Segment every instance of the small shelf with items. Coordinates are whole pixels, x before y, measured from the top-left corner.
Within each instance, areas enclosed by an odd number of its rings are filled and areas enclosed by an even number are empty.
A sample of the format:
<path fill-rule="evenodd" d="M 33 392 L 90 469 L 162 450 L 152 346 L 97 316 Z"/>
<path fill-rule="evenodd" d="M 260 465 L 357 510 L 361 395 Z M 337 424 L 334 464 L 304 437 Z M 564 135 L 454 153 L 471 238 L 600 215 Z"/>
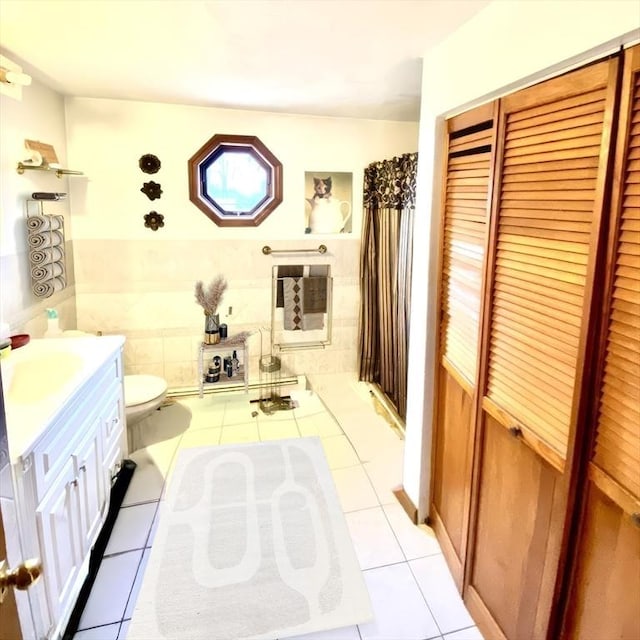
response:
<path fill-rule="evenodd" d="M 18 162 L 17 167 L 17 173 L 21 175 L 27 170 L 45 171 L 50 172 L 54 172 L 59 179 L 64 175 L 84 175 L 84 172 L 48 166 L 36 165 L 29 165 L 22 162 Z"/>
<path fill-rule="evenodd" d="M 239 334 L 222 340 L 215 344 L 201 342 L 198 355 L 198 381 L 199 397 L 203 398 L 204 388 L 227 388 L 232 389 L 243 385 L 245 393 L 248 393 L 248 351 L 246 334 Z"/>

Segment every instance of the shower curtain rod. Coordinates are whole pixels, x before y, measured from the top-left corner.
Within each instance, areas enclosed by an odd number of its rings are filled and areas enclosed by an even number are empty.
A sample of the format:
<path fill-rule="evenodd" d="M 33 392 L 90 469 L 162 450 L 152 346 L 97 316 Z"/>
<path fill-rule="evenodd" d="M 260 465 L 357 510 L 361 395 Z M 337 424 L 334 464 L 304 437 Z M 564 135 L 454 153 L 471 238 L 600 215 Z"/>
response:
<path fill-rule="evenodd" d="M 327 252 L 327 248 L 323 243 L 316 249 L 295 249 L 273 250 L 270 246 L 266 245 L 262 248 L 262 253 L 265 255 L 280 253 L 318 253 L 323 254 Z"/>

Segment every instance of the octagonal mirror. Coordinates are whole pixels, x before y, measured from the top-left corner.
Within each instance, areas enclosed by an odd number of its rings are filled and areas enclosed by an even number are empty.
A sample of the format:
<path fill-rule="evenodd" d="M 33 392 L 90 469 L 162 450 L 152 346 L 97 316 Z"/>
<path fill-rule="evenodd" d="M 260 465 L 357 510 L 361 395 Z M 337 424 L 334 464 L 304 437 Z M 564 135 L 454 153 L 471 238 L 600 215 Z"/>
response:
<path fill-rule="evenodd" d="M 282 165 L 277 159 L 257 137 L 216 134 L 189 160 L 189 184 L 191 201 L 219 226 L 257 226 L 282 202 Z"/>

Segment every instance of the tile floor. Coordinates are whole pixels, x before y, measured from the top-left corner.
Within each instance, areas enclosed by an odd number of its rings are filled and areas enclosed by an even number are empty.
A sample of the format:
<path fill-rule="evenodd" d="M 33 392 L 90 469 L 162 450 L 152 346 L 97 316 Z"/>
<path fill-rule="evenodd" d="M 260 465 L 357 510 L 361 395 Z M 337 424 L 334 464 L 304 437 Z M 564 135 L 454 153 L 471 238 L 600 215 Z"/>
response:
<path fill-rule="evenodd" d="M 349 376 L 308 376 L 313 391 L 301 389 L 287 391 L 300 404 L 296 409 L 267 416 L 243 393 L 183 398 L 155 413 L 144 426 L 148 445 L 130 455 L 138 464 L 122 506 L 74 640 L 124 640 L 154 537 L 157 512 L 176 453 L 180 448 L 317 435 L 321 438 L 371 598 L 375 617 L 371 623 L 304 636 L 310 640 L 484 640 L 460 599 L 432 530 L 425 526 L 414 527 L 394 497 L 391 489 L 401 484 L 403 442 L 375 410 L 366 385 Z"/>

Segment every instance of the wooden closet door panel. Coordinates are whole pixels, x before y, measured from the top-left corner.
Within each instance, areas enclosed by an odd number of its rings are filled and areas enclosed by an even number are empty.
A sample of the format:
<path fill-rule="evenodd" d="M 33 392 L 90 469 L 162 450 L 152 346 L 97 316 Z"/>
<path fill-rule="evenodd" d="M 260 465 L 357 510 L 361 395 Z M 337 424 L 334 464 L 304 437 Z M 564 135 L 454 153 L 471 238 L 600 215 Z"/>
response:
<path fill-rule="evenodd" d="M 438 408 L 439 428 L 435 444 L 435 464 L 439 472 L 434 476 L 433 493 L 433 504 L 435 508 L 432 516 L 434 529 L 442 544 L 450 544 L 453 548 L 452 553 L 458 558 L 464 557 L 464 543 L 463 534 L 468 508 L 468 495 L 471 451 L 469 445 L 473 412 L 472 397 L 459 382 L 444 367 L 440 367 L 440 372 Z M 456 581 L 462 585 L 462 575 L 461 566 L 454 565 Z"/>
<path fill-rule="evenodd" d="M 476 110 L 476 120 L 462 120 L 464 128 L 460 129 L 457 118 L 449 122 L 448 158 L 445 185 L 441 274 L 441 305 L 440 350 L 442 359 L 468 381 L 471 388 L 475 388 L 477 374 L 479 325 L 490 200 L 489 191 L 492 173 L 493 109 L 488 105 Z"/>
<path fill-rule="evenodd" d="M 567 613 L 567 632 L 564 637 L 574 640 L 586 640 L 610 638 L 633 640 L 640 638 L 640 530 L 616 503 L 611 500 L 593 484 L 589 483 L 584 522 L 574 581 L 578 587 L 570 601 Z"/>
<path fill-rule="evenodd" d="M 585 87 L 578 95 L 567 90 L 563 77 L 527 91 L 529 99 L 517 94 L 504 100 L 504 141 L 492 304 L 492 312 L 486 396 L 526 429 L 529 438 L 539 440 L 551 450 L 549 461 L 556 464 L 566 458 L 574 401 L 589 265 L 600 214 L 596 206 L 601 184 L 597 168 L 601 159 L 609 73 L 607 63 L 575 72 L 575 85 Z"/>
<path fill-rule="evenodd" d="M 640 160 L 640 45 L 625 52 L 625 66 L 622 83 L 618 138 L 616 147 L 609 241 L 599 366 L 595 396 L 596 404 L 592 420 L 593 446 L 588 450 L 589 461 L 585 483 L 587 500 L 581 517 L 563 633 L 570 640 L 609 637 L 630 640 L 640 639 Z"/>
<path fill-rule="evenodd" d="M 616 100 L 617 59 L 586 67 L 503 98 L 498 133 L 498 170 L 493 207 L 489 261 L 491 277 L 485 296 L 482 372 L 480 379 L 481 408 L 478 420 L 480 427 L 475 498 L 472 514 L 474 525 L 470 538 L 465 600 L 487 635 L 518 640 L 547 638 L 562 551 L 576 431 L 588 402 L 583 386 L 587 350 L 594 348 L 590 327 L 596 262 L 601 244 L 606 179 L 611 143 L 610 129 Z"/>
<path fill-rule="evenodd" d="M 434 418 L 433 487 L 430 519 L 458 587 L 462 589 L 463 570 L 469 514 L 472 454 L 475 437 L 475 413 L 480 323 L 493 163 L 495 104 L 488 104 L 449 120 L 444 185 L 439 303 L 440 317 L 436 389 L 437 399 Z"/>
<path fill-rule="evenodd" d="M 481 596 L 484 606 L 506 638 L 517 640 L 535 637 L 532 633 L 538 613 L 538 601 L 547 563 L 557 562 L 558 553 L 558 519 L 562 504 L 558 474 L 552 467 L 539 461 L 530 451 L 508 433 L 500 423 L 490 416 L 485 418 L 482 466 L 480 472 L 483 481 L 479 488 L 478 503 L 478 525 L 475 535 L 476 552 L 474 558 L 472 589 Z M 495 637 L 495 633 L 489 633 L 488 637 Z"/>

